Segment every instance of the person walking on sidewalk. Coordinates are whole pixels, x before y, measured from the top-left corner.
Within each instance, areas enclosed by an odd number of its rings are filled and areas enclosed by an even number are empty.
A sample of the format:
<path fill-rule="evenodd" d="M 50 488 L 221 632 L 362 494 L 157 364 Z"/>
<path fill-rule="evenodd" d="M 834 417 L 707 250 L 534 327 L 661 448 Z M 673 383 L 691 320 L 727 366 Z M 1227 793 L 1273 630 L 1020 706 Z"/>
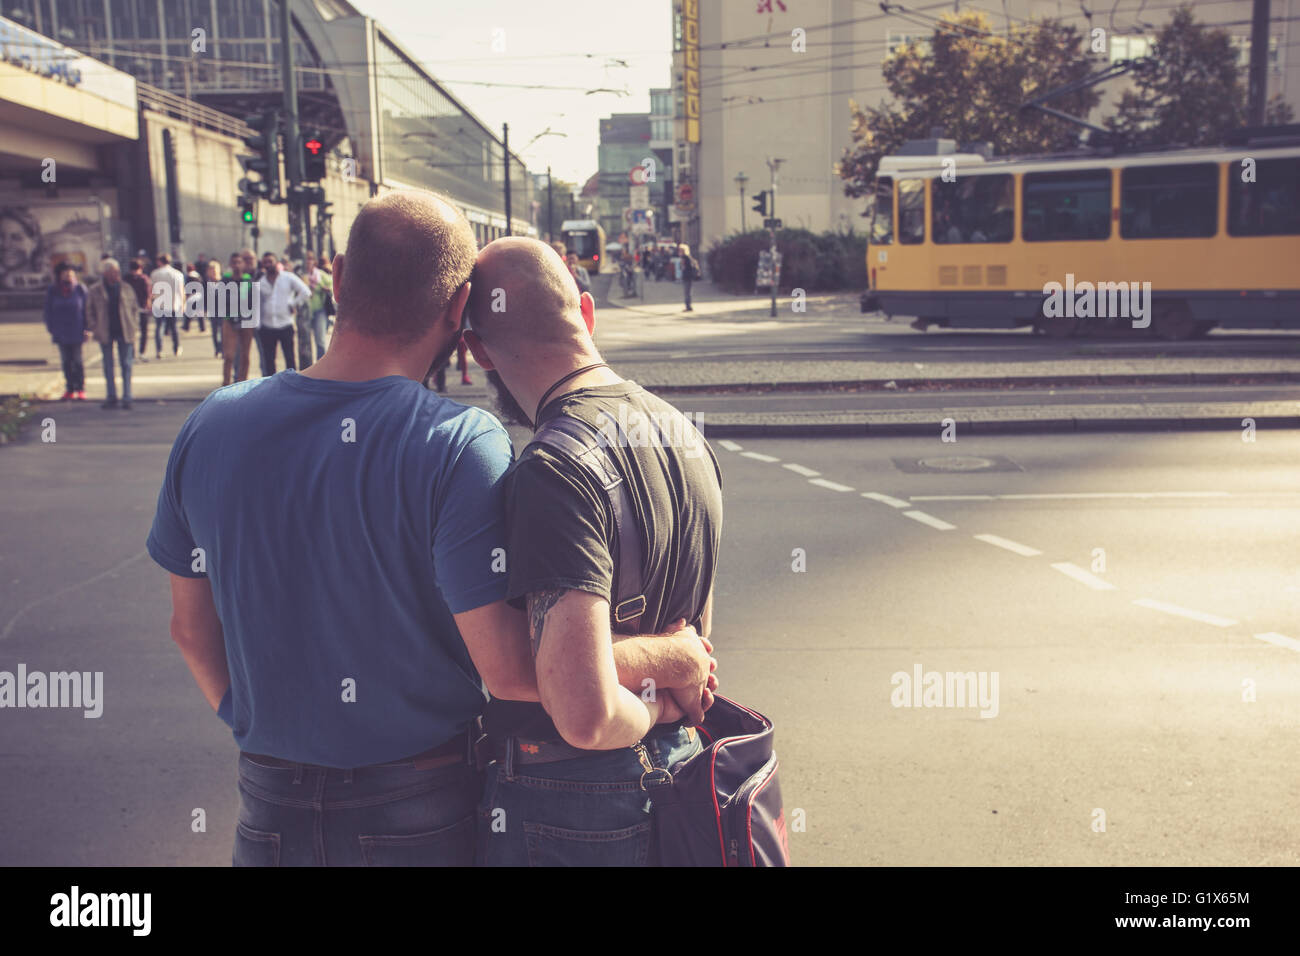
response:
<path fill-rule="evenodd" d="M 296 323 L 298 367 L 304 369 L 313 363 L 313 338 L 317 348 L 316 361 L 324 354 L 324 290 L 322 283 L 324 273 L 319 269 L 315 252 L 308 251 L 297 274 L 307 286 L 311 294 L 309 301 L 297 310 Z M 316 317 L 319 312 L 321 331 L 319 337 L 315 337 Z"/>
<path fill-rule="evenodd" d="M 190 323 L 192 318 L 198 319 L 200 333 L 205 333 L 205 315 L 201 303 L 196 303 L 197 308 L 186 308 L 182 329 L 185 333 L 190 330 Z M 202 271 L 194 263 L 186 263 L 184 270 L 187 285 L 194 282 L 203 283 L 206 273 Z"/>
<path fill-rule="evenodd" d="M 135 321 L 138 311 L 138 305 L 132 286 L 122 281 L 120 266 L 116 259 L 108 258 L 100 263 L 102 281 L 90 290 L 87 305 L 87 327 L 101 347 L 106 389 L 106 399 L 102 407 L 106 409 L 117 408 L 118 402 L 115 382 L 114 349 L 116 344 L 123 382 L 121 408 L 129 410 L 132 406 L 131 375 L 134 355 Z"/>
<path fill-rule="evenodd" d="M 283 268 L 281 261 L 273 254 L 268 252 L 262 257 L 263 276 L 259 284 L 261 295 L 261 311 L 257 333 L 262 349 L 262 375 L 268 377 L 275 374 L 275 351 L 278 343 L 283 352 L 286 369 L 295 369 L 294 342 L 294 312 L 305 307 L 311 297 L 311 291 L 298 276 Z"/>
<path fill-rule="evenodd" d="M 253 283 L 252 277 L 245 269 L 243 256 L 239 252 L 230 256 L 229 267 L 223 275 L 224 279 L 238 284 L 238 306 L 232 315 L 225 316 L 222 321 L 222 355 L 223 363 L 222 386 L 247 380 L 256 327 L 250 315 L 247 326 L 241 311 L 245 303 L 252 309 L 255 296 L 259 294 Z"/>
<path fill-rule="evenodd" d="M 204 297 L 199 306 L 201 315 L 206 316 L 210 324 L 215 358 L 222 358 L 223 317 L 219 314 L 223 300 L 220 293 L 221 273 L 220 262 L 214 258 L 205 262 L 203 276 Z"/>
<path fill-rule="evenodd" d="M 149 281 L 143 272 L 142 262 L 137 258 L 133 258 L 128 261 L 127 272 L 123 279 L 131 288 L 135 296 L 137 304 L 137 323 L 139 331 L 140 344 L 136 357 L 141 361 L 145 361 L 145 354 L 147 350 L 149 309 L 148 305 L 150 297 Z"/>
<path fill-rule="evenodd" d="M 64 400 L 84 400 L 84 365 L 82 355 L 82 344 L 90 338 L 86 325 L 86 305 L 88 293 L 84 285 L 79 282 L 75 268 L 67 261 L 58 264 L 55 269 L 55 282 L 47 288 L 44 306 L 44 323 L 59 351 L 65 382 Z"/>
<path fill-rule="evenodd" d="M 184 353 L 179 341 L 177 317 L 183 315 L 185 302 L 184 293 L 185 276 L 171 265 L 170 255 L 161 252 L 156 258 L 157 268 L 150 274 L 151 296 L 149 306 L 155 318 L 155 341 L 157 358 L 162 359 L 162 338 L 165 329 L 172 339 L 174 357 L 179 357 Z"/>
<path fill-rule="evenodd" d="M 693 311 L 691 300 L 691 291 L 693 282 L 703 276 L 699 263 L 691 254 L 689 246 L 681 243 L 678 250 L 680 259 L 680 271 L 684 289 L 684 311 L 688 312 Z"/>

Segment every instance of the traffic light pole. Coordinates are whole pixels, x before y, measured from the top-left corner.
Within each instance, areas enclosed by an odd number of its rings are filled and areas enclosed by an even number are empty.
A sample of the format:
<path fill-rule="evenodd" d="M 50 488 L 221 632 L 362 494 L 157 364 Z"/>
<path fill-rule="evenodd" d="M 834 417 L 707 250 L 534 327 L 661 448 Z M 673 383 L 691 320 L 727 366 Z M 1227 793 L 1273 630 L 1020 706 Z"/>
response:
<path fill-rule="evenodd" d="M 770 317 L 775 317 L 777 313 L 776 299 L 777 295 L 777 278 L 778 274 L 775 220 L 776 219 L 777 171 L 782 160 L 778 159 L 768 159 L 771 183 L 770 188 L 770 205 L 768 209 L 771 264 L 772 271 L 771 278 L 771 294 Z"/>
<path fill-rule="evenodd" d="M 504 184 L 504 196 L 506 224 L 505 229 L 505 236 L 512 236 L 511 205 L 511 199 L 510 159 L 508 133 L 508 123 L 503 123 Z"/>
<path fill-rule="evenodd" d="M 285 128 L 284 152 L 288 182 L 286 199 L 289 227 L 289 257 L 296 259 L 302 255 L 305 246 L 304 211 L 301 194 L 303 176 L 296 80 L 293 68 L 292 27 L 288 0 L 280 0 L 281 65 L 284 94 Z"/>

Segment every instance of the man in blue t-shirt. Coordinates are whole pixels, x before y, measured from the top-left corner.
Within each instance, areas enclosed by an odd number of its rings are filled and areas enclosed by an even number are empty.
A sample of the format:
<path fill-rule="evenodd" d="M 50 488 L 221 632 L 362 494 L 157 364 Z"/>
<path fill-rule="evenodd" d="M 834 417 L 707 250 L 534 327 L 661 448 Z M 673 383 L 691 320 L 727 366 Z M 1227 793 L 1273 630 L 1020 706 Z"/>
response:
<path fill-rule="evenodd" d="M 508 434 L 491 414 L 437 396 L 419 383 L 456 348 L 477 243 L 461 213 L 430 193 L 406 192 L 374 199 L 358 214 L 333 274 L 340 313 L 330 351 L 310 369 L 230 385 L 213 393 L 188 417 L 173 446 L 147 548 L 172 577 L 172 633 L 206 699 L 232 730 L 239 747 L 241 806 L 234 851 L 235 865 L 464 864 L 472 860 L 473 814 L 482 780 L 466 753 L 484 703 L 483 682 L 493 694 L 537 699 L 523 615 L 505 604 L 501 480 L 513 457 Z"/>

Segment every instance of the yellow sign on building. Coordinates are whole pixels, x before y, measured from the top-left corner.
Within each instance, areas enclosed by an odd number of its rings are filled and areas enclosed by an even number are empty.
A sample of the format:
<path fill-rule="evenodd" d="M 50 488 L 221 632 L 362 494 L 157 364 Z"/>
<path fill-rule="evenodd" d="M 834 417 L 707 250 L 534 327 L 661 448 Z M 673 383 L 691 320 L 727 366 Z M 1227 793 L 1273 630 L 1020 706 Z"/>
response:
<path fill-rule="evenodd" d="M 700 143 L 699 18 L 699 0 L 683 0 L 682 8 L 683 46 L 685 68 L 684 75 L 686 138 L 689 143 Z"/>

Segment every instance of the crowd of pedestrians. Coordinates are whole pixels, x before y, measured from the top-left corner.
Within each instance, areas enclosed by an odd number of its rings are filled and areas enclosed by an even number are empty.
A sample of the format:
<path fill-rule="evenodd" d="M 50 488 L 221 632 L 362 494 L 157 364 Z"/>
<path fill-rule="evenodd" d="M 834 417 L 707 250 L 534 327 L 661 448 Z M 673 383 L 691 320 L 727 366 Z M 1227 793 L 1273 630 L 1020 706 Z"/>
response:
<path fill-rule="evenodd" d="M 103 408 L 132 408 L 131 372 L 136 361 L 149 361 L 152 328 L 152 359 L 178 358 L 185 354 L 180 335 L 197 322 L 199 333 L 210 334 L 214 357 L 222 361 L 221 386 L 248 379 L 253 343 L 257 343 L 260 371 L 265 377 L 275 373 L 277 348 L 283 355 L 286 369 L 305 368 L 324 356 L 335 310 L 330 261 L 309 251 L 299 265 L 268 251 L 259 261 L 251 248 L 232 253 L 223 269 L 222 262 L 201 252 L 193 262 L 175 262 L 167 252 L 159 253 L 151 262 L 144 256 L 130 259 L 123 274 L 121 262 L 107 255 L 99 261 L 95 274 L 83 278 L 72 263 L 59 263 L 44 300 L 44 323 L 59 351 L 65 382 L 64 400 L 85 400 L 84 345 L 93 339 L 102 349 L 106 396 Z M 118 367 L 123 381 L 120 400 L 115 379 Z M 251 315 L 241 314 L 238 303 L 250 307 Z M 170 354 L 164 349 L 164 339 L 170 339 Z"/>

